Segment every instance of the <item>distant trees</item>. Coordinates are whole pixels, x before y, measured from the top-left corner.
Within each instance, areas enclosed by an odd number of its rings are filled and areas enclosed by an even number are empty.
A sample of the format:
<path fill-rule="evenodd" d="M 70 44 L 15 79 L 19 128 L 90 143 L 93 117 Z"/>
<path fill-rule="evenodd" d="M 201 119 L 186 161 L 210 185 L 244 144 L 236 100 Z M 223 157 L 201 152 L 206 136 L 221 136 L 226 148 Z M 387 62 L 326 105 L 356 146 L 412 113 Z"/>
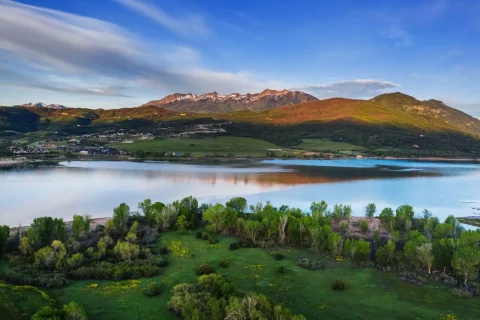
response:
<path fill-rule="evenodd" d="M 477 270 L 480 263 L 480 251 L 477 247 L 473 247 L 466 244 L 461 244 L 455 251 L 453 255 L 452 266 L 458 273 L 463 275 L 465 287 L 467 285 L 469 278 L 474 276 Z"/>
<path fill-rule="evenodd" d="M 5 252 L 8 240 L 9 234 L 10 236 L 10 229 L 8 226 L 4 225 L 2 226 L 0 226 L 0 256 L 1 258 L 4 252 Z"/>

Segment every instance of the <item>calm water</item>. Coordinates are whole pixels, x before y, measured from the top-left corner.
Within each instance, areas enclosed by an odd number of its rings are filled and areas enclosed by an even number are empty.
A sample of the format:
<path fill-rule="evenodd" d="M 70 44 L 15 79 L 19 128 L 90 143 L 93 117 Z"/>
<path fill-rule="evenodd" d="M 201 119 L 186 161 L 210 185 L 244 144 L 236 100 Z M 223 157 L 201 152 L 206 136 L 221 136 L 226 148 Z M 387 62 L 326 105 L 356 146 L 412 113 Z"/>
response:
<path fill-rule="evenodd" d="M 442 219 L 450 214 L 457 216 L 480 214 L 480 210 L 472 209 L 480 207 L 480 164 L 415 162 L 390 160 L 350 159 L 346 160 L 276 160 L 259 162 L 203 164 L 187 164 L 156 162 L 65 162 L 55 167 L 42 168 L 20 167 L 14 170 L 0 170 L 0 224 L 7 224 L 12 226 L 29 224 L 34 217 L 49 215 L 70 220 L 74 214 L 88 213 L 95 217 L 112 216 L 112 209 L 122 202 L 128 203 L 133 211 L 139 202 L 146 198 L 166 203 L 191 195 L 197 197 L 200 202 L 224 202 L 234 196 L 243 196 L 251 203 L 271 201 L 275 205 L 283 204 L 308 209 L 312 201 L 325 200 L 331 206 L 336 203 L 352 205 L 354 215 L 363 215 L 363 209 L 368 202 L 375 202 L 380 209 L 386 206 L 396 207 L 402 204 L 412 204 L 418 213 L 427 208 Z"/>

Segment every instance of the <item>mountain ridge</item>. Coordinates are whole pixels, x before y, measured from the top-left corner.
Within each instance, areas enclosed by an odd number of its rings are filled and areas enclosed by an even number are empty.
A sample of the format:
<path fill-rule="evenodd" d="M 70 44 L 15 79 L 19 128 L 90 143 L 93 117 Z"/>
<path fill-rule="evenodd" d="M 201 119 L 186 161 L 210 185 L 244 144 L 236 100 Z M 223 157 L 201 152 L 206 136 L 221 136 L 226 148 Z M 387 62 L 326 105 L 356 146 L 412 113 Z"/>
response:
<path fill-rule="evenodd" d="M 151 100 L 141 106 L 152 105 L 174 111 L 183 112 L 210 113 L 225 113 L 245 110 L 254 111 L 260 111 L 272 109 L 280 106 L 291 105 L 318 100 L 313 96 L 301 91 L 266 89 L 259 93 L 250 93 L 242 94 L 238 93 L 224 94 L 220 94 L 213 92 L 201 94 L 183 93 L 175 93 L 167 96 L 159 100 Z"/>

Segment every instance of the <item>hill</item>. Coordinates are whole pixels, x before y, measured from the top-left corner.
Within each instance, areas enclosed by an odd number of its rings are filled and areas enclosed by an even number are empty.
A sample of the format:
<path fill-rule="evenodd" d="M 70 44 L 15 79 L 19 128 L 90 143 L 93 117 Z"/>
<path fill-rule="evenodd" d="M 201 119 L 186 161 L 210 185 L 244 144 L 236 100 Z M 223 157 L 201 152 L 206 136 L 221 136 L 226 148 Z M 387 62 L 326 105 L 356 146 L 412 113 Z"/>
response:
<path fill-rule="evenodd" d="M 281 106 L 292 105 L 312 101 L 319 100 L 305 92 L 285 90 L 279 91 L 267 89 L 260 93 L 252 94 L 249 93 L 245 94 L 234 93 L 227 95 L 221 95 L 215 92 L 198 95 L 189 93 L 185 94 L 176 93 L 159 100 L 150 101 L 143 106 L 152 105 L 179 112 L 212 113 L 224 113 L 244 110 L 255 111 L 269 110 Z"/>
<path fill-rule="evenodd" d="M 42 130 L 71 134 L 79 134 L 123 129 L 141 132 L 149 132 L 159 136 L 177 137 L 179 133 L 193 132 L 197 135 L 225 135 L 250 137 L 264 140 L 283 147 L 292 147 L 301 145 L 307 139 L 319 139 L 353 145 L 353 149 L 361 150 L 366 149 L 382 152 L 402 152 L 427 155 L 446 154 L 450 155 L 467 154 L 477 156 L 480 152 L 480 120 L 447 106 L 440 101 L 434 100 L 420 101 L 410 96 L 400 93 L 382 94 L 370 100 L 364 100 L 337 98 L 311 101 L 294 105 L 286 105 L 260 111 L 243 110 L 234 112 L 198 113 L 170 110 L 150 104 L 135 108 L 113 109 L 58 109 L 39 107 L 0 107 L 0 133 L 7 136 L 9 131 L 28 132 Z M 223 129 L 202 133 L 205 124 L 216 124 Z M 313 151 L 318 151 L 316 145 L 312 143 Z"/>

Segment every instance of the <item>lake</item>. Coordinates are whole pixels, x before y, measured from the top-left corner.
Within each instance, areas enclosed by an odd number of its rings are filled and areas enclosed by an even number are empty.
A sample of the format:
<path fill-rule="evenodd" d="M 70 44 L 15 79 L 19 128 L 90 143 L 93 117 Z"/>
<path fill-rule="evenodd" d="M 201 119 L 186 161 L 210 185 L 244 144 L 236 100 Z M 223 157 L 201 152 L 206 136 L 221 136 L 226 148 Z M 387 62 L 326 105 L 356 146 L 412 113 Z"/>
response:
<path fill-rule="evenodd" d="M 0 169 L 0 223 L 13 226 L 30 224 L 35 217 L 44 216 L 60 217 L 70 221 L 74 214 L 90 214 L 94 217 L 112 216 L 113 208 L 125 201 L 135 211 L 138 203 L 146 198 L 167 203 L 192 195 L 200 202 L 223 203 L 233 197 L 240 196 L 246 198 L 250 204 L 269 201 L 278 206 L 283 204 L 308 210 L 311 202 L 325 200 L 331 209 L 335 203 L 352 205 L 353 215 L 363 215 L 366 204 L 373 201 L 379 210 L 387 206 L 394 208 L 403 204 L 411 204 L 418 214 L 426 208 L 442 219 L 451 214 L 458 216 L 467 216 L 480 213 L 476 208 L 480 207 L 480 165 L 472 163 L 417 162 L 411 161 L 363 159 L 344 159 L 340 160 L 283 160 L 206 162 L 193 164 L 172 162 L 69 161 L 61 163 L 57 166 L 43 167 L 21 166 Z"/>

